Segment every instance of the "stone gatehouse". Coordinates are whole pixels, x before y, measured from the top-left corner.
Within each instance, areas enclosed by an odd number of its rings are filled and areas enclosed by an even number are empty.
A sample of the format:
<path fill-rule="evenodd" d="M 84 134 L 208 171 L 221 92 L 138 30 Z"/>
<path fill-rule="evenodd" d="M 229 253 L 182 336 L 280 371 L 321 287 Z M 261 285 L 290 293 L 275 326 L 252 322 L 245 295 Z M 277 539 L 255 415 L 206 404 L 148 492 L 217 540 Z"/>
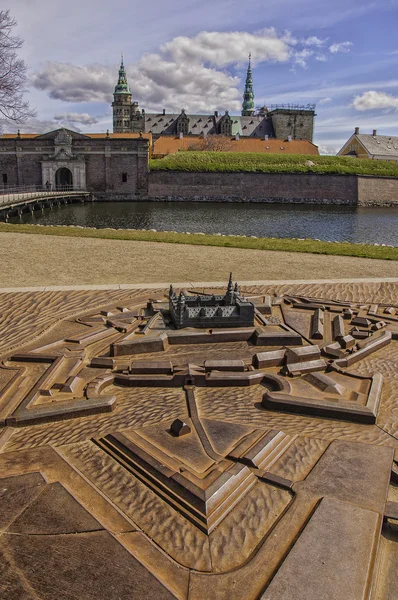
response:
<path fill-rule="evenodd" d="M 54 188 L 67 186 L 73 189 L 79 189 L 112 195 L 132 195 L 141 196 L 147 194 L 148 161 L 150 140 L 148 136 L 141 136 L 137 134 L 83 134 L 62 128 L 45 134 L 7 134 L 0 138 L 0 187 L 33 186 L 50 186 Z"/>

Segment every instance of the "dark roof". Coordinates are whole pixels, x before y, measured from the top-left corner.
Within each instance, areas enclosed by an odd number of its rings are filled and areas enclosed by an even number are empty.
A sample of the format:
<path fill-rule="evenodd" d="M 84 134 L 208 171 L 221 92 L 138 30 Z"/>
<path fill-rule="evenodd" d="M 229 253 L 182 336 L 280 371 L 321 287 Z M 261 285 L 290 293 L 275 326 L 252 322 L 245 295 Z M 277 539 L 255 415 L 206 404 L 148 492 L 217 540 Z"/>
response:
<path fill-rule="evenodd" d="M 265 135 L 272 136 L 274 135 L 271 119 L 264 116 L 238 116 L 230 115 L 232 122 L 232 135 L 239 134 L 245 136 L 265 137 Z M 181 113 L 145 113 L 145 130 L 150 131 L 156 135 L 171 135 L 176 133 L 176 121 Z M 188 133 L 196 135 L 213 134 L 217 132 L 217 127 L 225 115 L 203 114 L 197 114 L 195 115 L 187 114 L 188 120 Z"/>
<path fill-rule="evenodd" d="M 356 137 L 358 140 L 364 147 L 369 154 L 373 155 L 377 155 L 390 156 L 398 159 L 398 136 L 389 136 L 366 134 L 356 134 Z"/>

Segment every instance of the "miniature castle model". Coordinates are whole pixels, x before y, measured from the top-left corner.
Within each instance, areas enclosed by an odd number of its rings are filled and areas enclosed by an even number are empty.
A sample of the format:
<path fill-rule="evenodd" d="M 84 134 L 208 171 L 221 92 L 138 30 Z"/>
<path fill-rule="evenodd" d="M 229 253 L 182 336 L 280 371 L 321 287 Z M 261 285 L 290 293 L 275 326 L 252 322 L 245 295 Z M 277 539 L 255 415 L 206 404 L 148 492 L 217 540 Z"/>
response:
<path fill-rule="evenodd" d="M 194 295 L 186 295 L 182 290 L 178 297 L 171 284 L 169 294 L 169 310 L 173 323 L 178 330 L 185 327 L 203 328 L 214 327 L 214 328 L 233 327 L 244 327 L 253 326 L 254 320 L 255 309 L 253 304 L 240 296 L 238 284 L 233 285 L 232 276 L 231 272 L 225 295 L 208 295 L 204 294 Z"/>

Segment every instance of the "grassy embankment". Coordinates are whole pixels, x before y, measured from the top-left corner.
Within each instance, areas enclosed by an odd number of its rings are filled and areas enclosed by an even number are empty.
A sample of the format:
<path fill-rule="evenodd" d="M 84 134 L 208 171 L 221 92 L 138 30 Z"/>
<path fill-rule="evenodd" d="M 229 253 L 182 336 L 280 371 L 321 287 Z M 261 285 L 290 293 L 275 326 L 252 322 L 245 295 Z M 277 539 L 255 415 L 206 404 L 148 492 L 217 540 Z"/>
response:
<path fill-rule="evenodd" d="M 357 159 L 349 157 L 288 155 L 279 154 L 224 152 L 201 152 L 181 151 L 161 159 L 151 159 L 150 164 L 150 170 L 166 171 L 207 172 L 239 172 L 294 173 L 350 174 L 398 177 L 398 165 L 384 161 Z M 310 161 L 315 164 L 305 164 Z"/>
<path fill-rule="evenodd" d="M 378 246 L 363 244 L 325 242 L 308 239 L 303 240 L 268 238 L 256 238 L 240 236 L 228 236 L 201 234 L 191 234 L 171 232 L 161 232 L 117 229 L 102 229 L 82 228 L 70 226 L 43 226 L 23 224 L 8 224 L 0 223 L 0 233 L 7 232 L 60 236 L 142 241 L 197 245 L 207 246 L 231 247 L 248 249 L 295 252 L 331 255 L 351 256 L 376 259 L 393 260 L 398 260 L 398 247 Z"/>

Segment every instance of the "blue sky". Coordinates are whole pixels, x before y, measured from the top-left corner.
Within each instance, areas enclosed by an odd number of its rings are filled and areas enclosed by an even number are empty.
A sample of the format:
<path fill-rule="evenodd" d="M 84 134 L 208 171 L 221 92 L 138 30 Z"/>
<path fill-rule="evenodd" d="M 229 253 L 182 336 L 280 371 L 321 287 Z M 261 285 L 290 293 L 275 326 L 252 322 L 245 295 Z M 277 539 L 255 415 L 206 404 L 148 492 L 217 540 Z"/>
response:
<path fill-rule="evenodd" d="M 29 99 L 37 111 L 36 119 L 22 127 L 23 131 L 44 131 L 62 124 L 83 131 L 104 131 L 112 128 L 110 104 L 122 50 L 134 98 L 147 110 L 212 112 L 216 109 L 239 114 L 248 53 L 252 51 L 255 100 L 258 105 L 281 103 L 316 103 L 315 140 L 322 152 L 335 153 L 349 137 L 356 125 L 365 133 L 377 129 L 380 134 L 398 135 L 398 0 L 361 1 L 353 0 L 248 0 L 244 2 L 233 0 L 154 0 L 147 4 L 133 0 L 67 0 L 12 0 L 11 12 L 18 22 L 17 32 L 25 41 L 21 54 L 30 69 Z"/>

